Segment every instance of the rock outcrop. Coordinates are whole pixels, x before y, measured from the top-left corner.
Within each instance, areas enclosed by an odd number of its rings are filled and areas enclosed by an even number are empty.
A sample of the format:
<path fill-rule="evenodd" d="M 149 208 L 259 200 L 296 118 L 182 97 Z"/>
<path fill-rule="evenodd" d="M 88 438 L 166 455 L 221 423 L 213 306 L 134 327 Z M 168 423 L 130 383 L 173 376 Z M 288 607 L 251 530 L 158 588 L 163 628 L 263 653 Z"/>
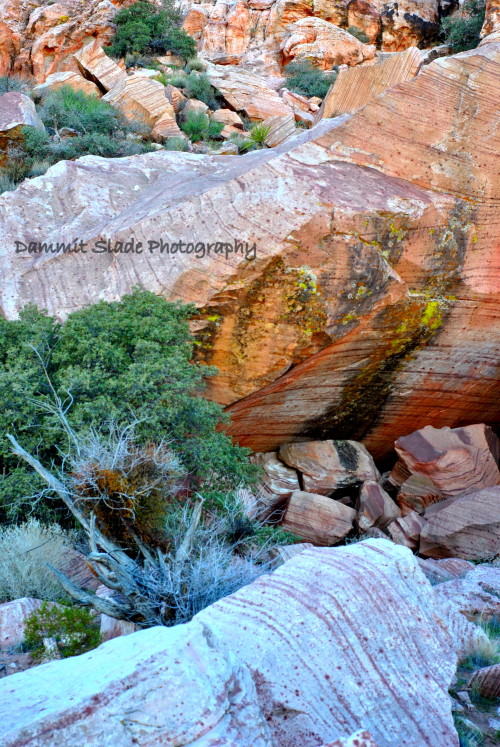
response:
<path fill-rule="evenodd" d="M 47 76 L 57 72 L 78 70 L 73 59 L 74 54 L 92 39 L 96 39 L 102 44 L 108 44 L 115 30 L 111 21 L 124 0 L 88 0 L 84 3 L 74 0 L 65 0 L 53 3 L 43 1 L 38 6 L 28 0 L 0 0 L 0 75 L 16 74 L 25 77 L 33 76 L 38 83 L 44 82 Z"/>
<path fill-rule="evenodd" d="M 0 734 L 4 747 L 17 747 L 31 740 L 42 746 L 63 743 L 69 747 L 89 743 L 102 743 L 107 738 L 120 747 L 168 744 L 231 744 L 249 747 L 311 747 L 348 741 L 355 732 L 366 730 L 380 747 L 413 747 L 420 743 L 433 747 L 459 747 L 447 692 L 456 667 L 454 643 L 432 589 L 411 553 L 386 541 L 372 540 L 345 548 L 305 550 L 273 572 L 199 613 L 191 623 L 170 629 L 154 628 L 109 642 L 87 654 L 40 667 L 0 680 Z"/>
<path fill-rule="evenodd" d="M 440 5 L 439 0 L 403 0 L 397 3 L 388 3 L 381 0 L 339 0 L 331 4 L 320 0 L 218 0 L 203 2 L 184 0 L 182 6 L 186 14 L 184 26 L 187 32 L 197 40 L 199 55 L 213 62 L 223 64 L 241 64 L 273 75 L 279 72 L 280 48 L 289 31 L 296 23 L 326 28 L 324 23 L 338 27 L 339 35 L 344 35 L 349 27 L 353 27 L 366 35 L 370 44 L 377 44 L 384 50 L 392 52 L 401 51 L 413 46 L 424 47 L 436 41 L 439 30 Z M 323 39 L 330 38 L 327 33 Z"/>
<path fill-rule="evenodd" d="M 324 70 L 328 70 L 337 65 L 347 65 L 352 66 L 374 58 L 375 54 L 375 47 L 361 42 L 347 31 L 320 18 L 312 17 L 301 19 L 287 27 L 287 33 L 280 46 L 280 51 L 285 65 L 293 60 L 312 63 L 316 67 Z"/>
<path fill-rule="evenodd" d="M 438 558 L 457 557 L 469 560 L 486 559 L 500 555 L 500 485 L 436 504 L 427 509 L 425 515 L 426 521 L 421 534 L 420 552 L 424 555 Z"/>
<path fill-rule="evenodd" d="M 115 161 L 91 157 L 56 165 L 44 176 L 24 183 L 14 192 L 0 196 L 1 310 L 10 318 L 29 300 L 60 316 L 101 298 L 117 299 L 138 283 L 169 298 L 197 303 L 200 317 L 195 323 L 201 360 L 218 366 L 219 376 L 211 382 L 208 395 L 228 407 L 233 419 L 228 433 L 257 452 L 270 451 L 294 439 L 360 439 L 376 459 L 392 451 L 394 440 L 431 422 L 436 426 L 499 421 L 497 357 L 500 351 L 496 208 L 500 183 L 496 155 L 500 147 L 495 117 L 500 43 L 486 38 L 476 50 L 432 62 L 411 80 L 388 89 L 353 115 L 324 121 L 275 148 L 236 157 L 208 157 L 161 152 Z M 29 253 L 38 243 L 71 243 L 78 238 L 87 243 L 87 253 Z M 245 101 L 231 105 L 259 117 L 250 92 Z M 120 251 L 133 240 L 141 253 Z M 221 81 L 232 74 L 229 67 L 219 66 Z"/>
<path fill-rule="evenodd" d="M 28 127 L 44 130 L 44 126 L 37 113 L 33 101 L 27 96 L 18 92 L 9 92 L 0 96 L 0 166 L 4 159 L 9 146 L 23 140 L 23 128 Z"/>
<path fill-rule="evenodd" d="M 353 113 L 367 104 L 373 99 L 387 89 L 411 79 L 416 76 L 422 64 L 422 52 L 413 46 L 405 51 L 393 55 L 386 59 L 380 61 L 375 65 L 343 69 L 339 71 L 336 81 L 330 88 L 322 104 L 317 117 L 317 121 L 325 117 L 335 117 L 347 113 Z"/>
<path fill-rule="evenodd" d="M 25 597 L 16 600 L 0 604 L 0 649 L 14 647 L 21 643 L 24 637 L 25 619 L 42 605 L 42 601 L 34 598 Z"/>

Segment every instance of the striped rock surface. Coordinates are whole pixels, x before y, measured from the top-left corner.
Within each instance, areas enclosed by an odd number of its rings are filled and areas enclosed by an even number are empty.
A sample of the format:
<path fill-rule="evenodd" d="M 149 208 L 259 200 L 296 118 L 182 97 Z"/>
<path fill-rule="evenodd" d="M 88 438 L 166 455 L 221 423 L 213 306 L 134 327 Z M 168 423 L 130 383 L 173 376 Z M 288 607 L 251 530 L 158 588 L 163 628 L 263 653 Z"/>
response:
<path fill-rule="evenodd" d="M 346 536 L 353 528 L 353 523 L 356 516 L 355 510 L 334 499 L 304 491 L 296 490 L 291 495 L 282 523 L 284 529 L 293 533 L 306 541 L 322 546 L 334 545 Z"/>
<path fill-rule="evenodd" d="M 345 739 L 339 739 L 322 746 L 323 747 L 379 747 L 368 731 L 362 730 Z"/>
<path fill-rule="evenodd" d="M 61 162 L 39 177 L 0 197 L 0 307 L 5 317 L 14 318 L 28 301 L 60 316 L 101 299 L 116 300 L 139 284 L 170 299 L 196 303 L 200 359 L 217 367 L 220 375 L 210 380 L 208 395 L 229 408 L 232 418 L 229 434 L 256 452 L 272 451 L 293 440 L 333 438 L 362 441 L 376 459 L 391 452 L 396 438 L 428 424 L 453 426 L 465 422 L 500 422 L 498 357 L 500 353 L 500 269 L 496 257 L 500 227 L 498 220 L 500 135 L 495 120 L 500 43 L 486 40 L 475 50 L 432 62 L 411 80 L 387 90 L 354 114 L 324 121 L 279 146 L 236 157 L 160 152 L 117 160 L 89 156 L 74 162 Z M 16 241 L 48 243 L 81 238 L 92 246 L 100 239 L 128 242 L 132 236 L 142 244 L 142 253 L 16 253 Z M 149 241 L 159 247 L 161 241 L 175 244 L 175 254 L 148 250 Z"/>
<path fill-rule="evenodd" d="M 500 663 L 492 666 L 479 669 L 474 673 L 469 682 L 469 687 L 477 690 L 482 697 L 490 699 L 499 698 L 500 696 Z"/>
<path fill-rule="evenodd" d="M 78 52 L 74 54 L 74 58 L 83 76 L 97 84 L 107 92 L 120 82 L 126 79 L 127 75 L 117 63 L 106 55 L 98 41 L 94 40 L 83 47 Z"/>
<path fill-rule="evenodd" d="M 436 596 L 442 602 L 448 605 L 453 605 L 455 609 L 470 619 L 478 618 L 486 620 L 495 616 L 500 618 L 500 568 L 488 565 L 482 564 L 469 571 L 463 578 L 458 578 L 442 583 L 435 587 Z"/>
<path fill-rule="evenodd" d="M 104 747 L 168 746 L 283 747 L 316 747 L 333 743 L 354 747 L 356 731 L 368 731 L 378 747 L 458 747 L 447 690 L 454 675 L 457 659 L 452 639 L 432 590 L 409 551 L 384 540 L 371 540 L 348 548 L 304 550 L 275 571 L 199 613 L 191 623 L 173 628 L 154 628 L 110 641 L 88 654 L 38 667 L 0 680 L 0 742 L 7 747 L 24 745 L 80 747 L 83 742 Z"/>
<path fill-rule="evenodd" d="M 482 560 L 491 559 L 500 554 L 500 485 L 440 503 L 434 505 L 427 509 L 425 516 L 426 521 L 421 533 L 420 552 L 425 556 L 438 558 L 457 557 L 469 560 Z"/>
<path fill-rule="evenodd" d="M 176 122 L 174 108 L 165 95 L 165 88 L 160 82 L 141 76 L 131 75 L 121 79 L 104 95 L 103 100 L 120 109 L 128 119 L 142 123 L 153 129 L 154 136 L 162 139 L 183 134 Z"/>
<path fill-rule="evenodd" d="M 375 97 L 383 92 L 388 88 L 411 79 L 416 76 L 422 63 L 422 53 L 417 47 L 411 47 L 405 51 L 398 53 L 371 66 L 353 67 L 339 71 L 338 77 L 327 93 L 318 113 L 316 122 L 323 118 L 335 117 L 347 113 L 353 113 L 364 106 Z"/>
<path fill-rule="evenodd" d="M 43 665 L 0 680 L 0 741 L 3 747 L 20 747 L 27 744 L 39 747 L 97 745 L 101 747 L 168 747 L 230 745 L 258 747 L 274 747 L 256 700 L 255 687 L 247 668 L 234 662 L 200 623 L 193 623 L 169 629 L 158 627 L 113 639 L 87 654 Z"/>
<path fill-rule="evenodd" d="M 428 476 L 420 474 L 413 474 L 408 479 L 403 482 L 397 496 L 397 502 L 400 507 L 403 516 L 414 510 L 418 513 L 423 514 L 427 506 L 443 500 L 443 495 Z"/>
<path fill-rule="evenodd" d="M 277 92 L 267 86 L 266 82 L 262 77 L 233 65 L 219 65 L 209 64 L 205 71 L 212 85 L 228 103 L 232 107 L 238 112 L 242 112 L 253 121 L 260 121 L 275 115 L 286 116 L 293 113 L 291 108 L 281 100 Z"/>
<path fill-rule="evenodd" d="M 443 497 L 447 498 L 463 494 L 475 492 L 500 484 L 500 476 L 499 462 L 500 456 L 500 441 L 491 428 L 483 424 L 476 424 L 454 429 L 428 426 L 396 440 L 395 447 L 397 453 L 410 472 L 425 475 L 430 478 Z"/>
<path fill-rule="evenodd" d="M 372 60 L 375 55 L 375 47 L 361 42 L 347 31 L 321 18 L 311 17 L 302 18 L 289 26 L 280 47 L 281 54 L 284 64 L 288 64 L 292 60 L 299 62 L 311 62 L 314 66 L 324 70 L 331 70 L 334 65 L 356 65 L 368 60 Z"/>
<path fill-rule="evenodd" d="M 194 619 L 207 625 L 216 637 L 229 643 L 237 658 L 246 662 L 252 672 L 260 705 L 278 747 L 314 747 L 352 734 L 361 728 L 369 731 L 380 747 L 426 745 L 430 747 L 458 747 L 447 690 L 449 678 L 454 675 L 456 662 L 453 642 L 429 585 L 410 551 L 384 540 L 370 540 L 347 547 L 306 549 L 274 572 L 198 614 Z"/>

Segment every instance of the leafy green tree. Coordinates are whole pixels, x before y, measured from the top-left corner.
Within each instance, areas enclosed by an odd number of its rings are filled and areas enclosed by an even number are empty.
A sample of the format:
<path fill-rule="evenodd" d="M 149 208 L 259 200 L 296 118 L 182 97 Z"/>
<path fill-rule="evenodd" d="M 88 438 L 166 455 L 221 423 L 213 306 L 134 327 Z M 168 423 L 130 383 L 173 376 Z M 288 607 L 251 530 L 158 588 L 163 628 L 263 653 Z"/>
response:
<path fill-rule="evenodd" d="M 484 22 L 485 12 L 485 4 L 484 0 L 467 0 L 462 7 L 463 16 L 451 16 L 443 19 L 442 24 L 445 42 L 449 44 L 453 53 L 457 53 L 476 48 L 480 40 L 480 32 Z"/>
<path fill-rule="evenodd" d="M 221 406 L 201 397 L 207 377 L 214 374 L 214 370 L 192 362 L 194 343 L 187 323 L 194 311 L 193 306 L 170 303 L 151 293 L 139 290 L 117 302 L 103 302 L 71 314 L 63 325 L 33 308 L 27 308 L 16 321 L 0 320 L 0 475 L 0 518 L 15 517 L 18 501 L 38 492 L 41 482 L 12 454 L 5 433 L 14 433 L 21 444 L 45 463 L 59 463 L 67 445 L 67 438 L 59 420 L 49 407 L 52 400 L 51 384 L 62 401 L 70 405 L 67 416 L 72 428 L 80 432 L 95 428 L 105 431 L 111 425 L 122 427 L 136 420 L 135 435 L 140 443 L 166 441 L 178 455 L 196 485 L 202 480 L 207 491 L 224 491 L 251 480 L 255 470 L 247 461 L 247 451 L 236 446 L 218 427 L 225 419 Z M 34 512 L 42 518 L 62 518 L 51 515 L 41 502 Z"/>
<path fill-rule="evenodd" d="M 181 21 L 181 16 L 179 11 L 170 0 L 163 2 L 161 9 L 146 0 L 139 1 L 119 11 L 114 19 L 117 29 L 116 33 L 108 50 L 111 55 L 120 57 L 130 54 L 140 55 L 147 54 L 163 54 L 167 52 L 171 52 L 187 59 L 195 56 L 196 46 L 195 42 L 184 30 L 179 28 Z"/>

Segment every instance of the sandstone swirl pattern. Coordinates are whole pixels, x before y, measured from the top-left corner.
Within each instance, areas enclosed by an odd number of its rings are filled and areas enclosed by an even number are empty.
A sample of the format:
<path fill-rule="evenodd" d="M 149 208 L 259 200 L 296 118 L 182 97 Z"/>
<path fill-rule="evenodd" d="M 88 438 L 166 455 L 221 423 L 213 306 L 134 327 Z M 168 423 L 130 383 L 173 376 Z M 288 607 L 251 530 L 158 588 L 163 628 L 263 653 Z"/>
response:
<path fill-rule="evenodd" d="M 432 422 L 436 426 L 500 421 L 498 398 L 498 356 L 500 351 L 499 166 L 500 136 L 496 114 L 500 97 L 500 44 L 492 34 L 476 50 L 430 63 L 414 79 L 388 89 L 354 114 L 323 122 L 270 151 L 261 151 L 242 157 L 213 157 L 163 152 L 114 161 L 91 157 L 56 165 L 45 175 L 0 198 L 0 268 L 4 279 L 0 304 L 3 313 L 12 318 L 28 300 L 60 316 L 102 298 L 115 300 L 139 283 L 168 298 L 196 302 L 200 312 L 195 324 L 201 359 L 218 367 L 221 374 L 211 384 L 209 395 L 228 407 L 234 420 L 229 432 L 241 443 L 265 452 L 299 437 L 360 439 L 376 459 L 391 450 L 395 438 Z M 168 242 L 242 241 L 258 247 L 255 262 L 242 255 L 144 254 L 32 255 L 14 253 L 15 240 L 68 241 L 79 238 L 92 244 L 98 239 L 147 241 L 161 238 Z"/>

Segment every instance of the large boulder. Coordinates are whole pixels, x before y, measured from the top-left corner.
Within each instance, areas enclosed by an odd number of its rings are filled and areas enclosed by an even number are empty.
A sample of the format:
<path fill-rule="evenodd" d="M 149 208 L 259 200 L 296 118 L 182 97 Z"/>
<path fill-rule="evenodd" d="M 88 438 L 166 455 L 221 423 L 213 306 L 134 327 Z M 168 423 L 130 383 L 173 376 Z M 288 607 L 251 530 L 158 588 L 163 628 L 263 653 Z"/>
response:
<path fill-rule="evenodd" d="M 353 528 L 353 523 L 356 516 L 356 511 L 341 502 L 318 494 L 298 490 L 293 492 L 290 498 L 282 523 L 284 529 L 291 532 L 307 542 L 322 546 L 334 545 L 346 536 Z"/>
<path fill-rule="evenodd" d="M 336 81 L 330 88 L 324 99 L 317 117 L 317 121 L 325 117 L 335 117 L 347 113 L 353 113 L 364 106 L 388 88 L 411 79 L 416 76 L 422 64 L 422 52 L 413 46 L 405 51 L 398 53 L 380 61 L 375 65 L 356 67 L 350 67 L 339 71 Z"/>
<path fill-rule="evenodd" d="M 126 76 L 118 81 L 103 97 L 104 101 L 119 109 L 129 121 L 139 123 L 150 128 L 155 139 L 160 140 L 183 135 L 177 124 L 174 109 L 165 94 L 165 87 L 159 82 L 143 76 Z"/>
<path fill-rule="evenodd" d="M 33 101 L 27 96 L 19 92 L 9 92 L 0 96 L 0 166 L 5 157 L 8 147 L 23 140 L 23 128 L 27 127 L 44 130 L 44 126 L 37 113 Z"/>
<path fill-rule="evenodd" d="M 500 554 L 500 485 L 436 504 L 426 510 L 425 516 L 426 521 L 421 534 L 420 552 L 424 555 L 437 558 L 458 557 L 470 560 L 494 558 Z"/>
<path fill-rule="evenodd" d="M 191 623 L 170 629 L 155 628 L 111 641 L 87 654 L 36 668 L 0 681 L 0 738 L 4 747 L 17 747 L 30 741 L 41 746 L 59 743 L 72 747 L 86 743 L 130 747 L 134 744 L 151 745 L 234 745 L 253 747 L 315 747 L 346 739 L 356 732 L 366 730 L 380 747 L 415 747 L 418 743 L 434 747 L 459 747 L 447 692 L 457 664 L 454 642 L 433 592 L 411 553 L 384 540 L 374 540 L 339 549 L 307 549 L 273 572 L 199 613 Z M 464 626 L 474 627 L 463 618 Z"/>
<path fill-rule="evenodd" d="M 24 637 L 26 619 L 43 604 L 42 600 L 34 598 L 25 597 L 0 604 L 0 649 L 14 647 L 21 643 Z"/>
<path fill-rule="evenodd" d="M 366 481 L 371 481 L 379 479 L 380 475 L 371 456 L 363 445 L 352 441 L 340 441 L 326 440 L 287 444 L 280 447 L 279 452 L 279 458 L 286 464 L 302 473 L 302 481 L 305 490 L 327 495 L 337 490 L 356 486 Z"/>
<path fill-rule="evenodd" d="M 284 116 L 292 114 L 291 108 L 281 100 L 277 92 L 270 88 L 262 77 L 255 74 L 231 65 L 218 65 L 208 64 L 206 72 L 211 84 L 234 110 L 243 113 L 253 121 L 261 121 L 272 115 L 280 115 Z"/>
<path fill-rule="evenodd" d="M 429 478 L 444 498 L 470 493 L 500 484 L 499 460 L 500 456 L 500 441 L 490 428 L 481 423 L 461 428 L 437 428 L 426 426 L 420 430 L 398 439 L 395 444 L 396 452 L 407 467 L 410 473 L 424 475 Z"/>
<path fill-rule="evenodd" d="M 279 146 L 238 157 L 159 152 L 115 161 L 89 156 L 75 162 L 59 163 L 45 174 L 0 197 L 0 309 L 10 319 L 29 301 L 59 316 L 100 299 L 115 300 L 138 284 L 172 299 L 197 303 L 198 360 L 218 366 L 219 374 L 211 380 L 206 394 L 227 407 L 233 418 L 228 430 L 234 439 L 258 452 L 272 451 L 292 440 L 333 438 L 362 441 L 376 459 L 391 453 L 395 439 L 427 425 L 456 426 L 466 422 L 500 422 L 497 358 L 500 353 L 499 269 L 495 259 L 500 230 L 495 218 L 500 185 L 496 158 L 500 137 L 494 116 L 500 42 L 486 38 L 476 50 L 433 61 L 413 79 L 386 90 L 356 113 L 322 122 Z M 28 253 L 40 249 L 36 242 L 63 242 L 85 236 L 88 253 Z M 141 253 L 92 250 L 97 242 L 110 240 L 111 251 L 133 238 Z"/>
<path fill-rule="evenodd" d="M 375 47 L 361 42 L 347 31 L 320 18 L 313 17 L 301 19 L 288 27 L 287 34 L 281 44 L 280 49 L 284 62 L 287 63 L 293 60 L 300 62 L 309 62 L 323 70 L 331 70 L 332 66 L 339 65 L 356 65 L 364 61 L 373 59 L 375 55 Z"/>
<path fill-rule="evenodd" d="M 70 71 L 54 73 L 46 77 L 45 82 L 38 85 L 33 88 L 33 94 L 36 96 L 42 96 L 61 87 L 68 86 L 77 91 L 81 91 L 88 95 L 101 96 L 101 91 L 97 85 L 92 81 L 85 78 L 78 73 Z"/>

